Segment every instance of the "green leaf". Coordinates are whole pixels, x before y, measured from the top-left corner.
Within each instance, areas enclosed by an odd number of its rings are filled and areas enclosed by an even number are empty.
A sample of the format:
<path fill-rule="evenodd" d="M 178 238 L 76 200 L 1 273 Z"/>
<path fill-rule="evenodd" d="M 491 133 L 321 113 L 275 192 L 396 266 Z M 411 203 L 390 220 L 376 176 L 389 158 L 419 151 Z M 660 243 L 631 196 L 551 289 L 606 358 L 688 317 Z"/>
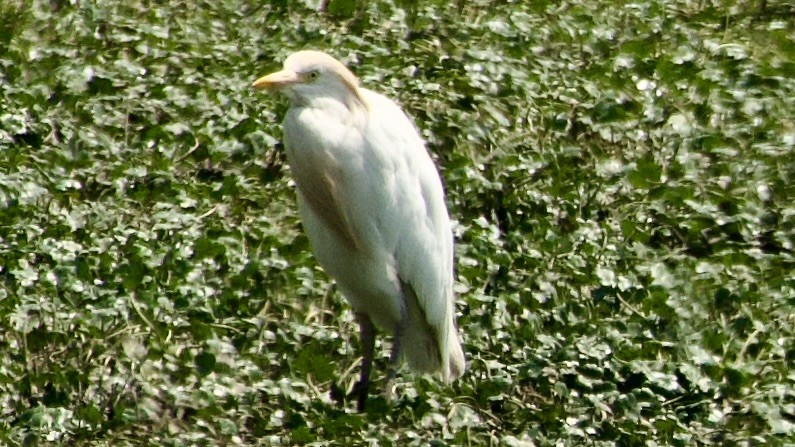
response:
<path fill-rule="evenodd" d="M 646 158 L 637 160 L 635 167 L 628 172 L 628 179 L 633 186 L 637 188 L 648 188 L 653 185 L 659 183 L 663 169 L 653 160 Z"/>
<path fill-rule="evenodd" d="M 216 364 L 216 356 L 212 353 L 208 351 L 202 351 L 196 355 L 194 361 L 196 369 L 200 376 L 206 376 L 213 372 L 215 368 Z"/>

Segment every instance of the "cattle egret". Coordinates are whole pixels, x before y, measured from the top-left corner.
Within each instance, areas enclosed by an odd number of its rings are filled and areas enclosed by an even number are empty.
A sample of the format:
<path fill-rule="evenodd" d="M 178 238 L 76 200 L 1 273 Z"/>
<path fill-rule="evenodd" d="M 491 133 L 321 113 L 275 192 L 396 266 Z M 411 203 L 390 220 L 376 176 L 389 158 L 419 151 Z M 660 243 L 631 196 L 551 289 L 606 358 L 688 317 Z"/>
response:
<path fill-rule="evenodd" d="M 287 159 L 297 186 L 298 209 L 318 263 L 334 278 L 354 310 L 359 323 L 363 352 L 360 379 L 354 389 L 359 411 L 363 411 L 367 397 L 374 350 L 376 326 L 392 334 L 393 340 L 386 386 L 389 395 L 399 359 L 404 357 L 414 370 L 422 372 L 439 372 L 446 382 L 454 380 L 464 372 L 465 362 L 455 323 L 453 284 L 453 238 L 440 178 L 420 136 L 409 119 L 395 103 L 384 96 L 359 86 L 357 77 L 341 63 L 324 52 L 300 50 L 287 58 L 282 70 L 257 79 L 252 86 L 286 94 L 291 104 L 282 125 Z"/>

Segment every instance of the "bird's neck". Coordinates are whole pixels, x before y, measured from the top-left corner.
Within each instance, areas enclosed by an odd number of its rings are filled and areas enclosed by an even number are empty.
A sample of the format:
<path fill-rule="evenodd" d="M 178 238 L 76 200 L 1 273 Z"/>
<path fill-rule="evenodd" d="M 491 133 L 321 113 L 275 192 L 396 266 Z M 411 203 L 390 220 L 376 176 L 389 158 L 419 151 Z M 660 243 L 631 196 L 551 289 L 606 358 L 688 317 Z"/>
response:
<path fill-rule="evenodd" d="M 343 98 L 325 97 L 321 97 L 307 98 L 294 103 L 295 106 L 303 108 L 310 108 L 333 116 L 346 117 L 346 121 L 354 120 L 360 117 L 366 117 L 368 109 L 367 104 L 362 96 L 358 94 L 356 95 L 347 95 Z"/>

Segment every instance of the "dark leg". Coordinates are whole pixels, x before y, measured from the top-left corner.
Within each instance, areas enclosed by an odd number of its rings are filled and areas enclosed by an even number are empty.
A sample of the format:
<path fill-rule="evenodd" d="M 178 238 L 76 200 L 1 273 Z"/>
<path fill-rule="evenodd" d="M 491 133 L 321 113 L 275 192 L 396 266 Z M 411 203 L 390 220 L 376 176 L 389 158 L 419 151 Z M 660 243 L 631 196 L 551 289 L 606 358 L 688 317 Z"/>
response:
<path fill-rule="evenodd" d="M 387 398 L 391 400 L 394 396 L 393 386 L 393 382 L 397 374 L 398 365 L 402 351 L 402 343 L 408 321 L 408 310 L 404 307 L 401 312 L 401 318 L 394 330 L 392 347 L 390 355 L 390 359 L 385 391 Z"/>
<path fill-rule="evenodd" d="M 364 410 L 369 391 L 369 384 L 374 354 L 375 340 L 375 328 L 369 316 L 363 313 L 357 313 L 356 316 L 360 326 L 360 335 L 362 347 L 362 363 L 359 382 L 355 385 L 351 395 L 357 395 L 357 410 L 362 413 Z"/>

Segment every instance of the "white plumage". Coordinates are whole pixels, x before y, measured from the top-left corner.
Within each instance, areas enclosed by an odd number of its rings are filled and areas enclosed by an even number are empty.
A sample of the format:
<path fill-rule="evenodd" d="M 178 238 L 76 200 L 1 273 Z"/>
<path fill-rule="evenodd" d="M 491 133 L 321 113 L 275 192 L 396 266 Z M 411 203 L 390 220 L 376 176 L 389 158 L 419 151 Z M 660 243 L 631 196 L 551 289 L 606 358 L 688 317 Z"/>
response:
<path fill-rule="evenodd" d="M 439 371 L 446 382 L 457 378 L 465 369 L 464 356 L 455 326 L 453 284 L 453 239 L 440 178 L 422 140 L 410 120 L 394 102 L 375 92 L 358 87 L 358 80 L 345 66 L 324 52 L 300 51 L 287 58 L 283 70 L 258 79 L 253 86 L 283 92 L 290 100 L 291 106 L 283 122 L 287 158 L 297 185 L 299 212 L 319 264 L 334 278 L 361 322 L 364 351 L 359 406 L 363 408 L 366 397 L 374 341 L 371 321 L 394 336 L 392 363 L 403 355 L 413 369 L 424 372 Z M 394 365 L 388 378 L 394 376 Z"/>

